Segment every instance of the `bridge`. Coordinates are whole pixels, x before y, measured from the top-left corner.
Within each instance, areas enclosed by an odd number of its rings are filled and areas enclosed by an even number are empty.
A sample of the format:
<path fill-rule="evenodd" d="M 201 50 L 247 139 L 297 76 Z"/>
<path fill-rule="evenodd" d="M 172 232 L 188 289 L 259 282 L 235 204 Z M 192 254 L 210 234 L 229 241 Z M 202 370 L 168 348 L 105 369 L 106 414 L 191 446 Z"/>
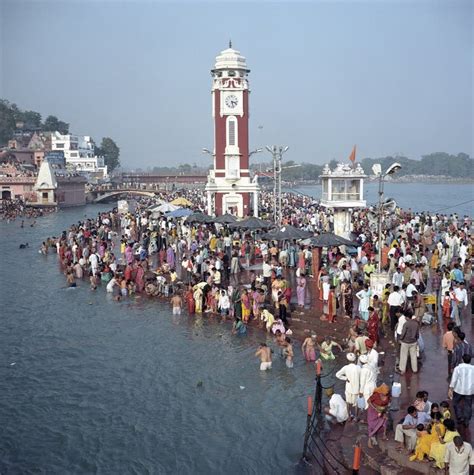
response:
<path fill-rule="evenodd" d="M 114 183 L 138 187 L 141 186 L 147 186 L 154 185 L 152 186 L 177 187 L 203 185 L 207 182 L 207 175 L 160 175 L 149 173 L 127 173 L 126 172 L 116 175 L 111 179 Z"/>
<path fill-rule="evenodd" d="M 88 202 L 98 203 L 105 202 L 113 198 L 117 198 L 121 196 L 140 196 L 155 197 L 158 195 L 165 194 L 168 192 L 164 190 L 152 190 L 140 189 L 129 187 L 131 188 L 109 189 L 92 189 L 86 192 L 86 198 Z"/>

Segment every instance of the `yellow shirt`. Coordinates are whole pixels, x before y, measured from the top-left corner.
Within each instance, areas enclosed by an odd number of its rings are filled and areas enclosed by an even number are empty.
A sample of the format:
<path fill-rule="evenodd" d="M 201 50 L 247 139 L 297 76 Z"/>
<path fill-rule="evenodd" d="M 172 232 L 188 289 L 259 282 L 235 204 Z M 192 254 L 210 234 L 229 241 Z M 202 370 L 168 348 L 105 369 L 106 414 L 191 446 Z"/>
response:
<path fill-rule="evenodd" d="M 210 248 L 213 252 L 216 248 L 217 242 L 217 238 L 214 236 L 212 236 L 210 240 L 209 245 Z"/>

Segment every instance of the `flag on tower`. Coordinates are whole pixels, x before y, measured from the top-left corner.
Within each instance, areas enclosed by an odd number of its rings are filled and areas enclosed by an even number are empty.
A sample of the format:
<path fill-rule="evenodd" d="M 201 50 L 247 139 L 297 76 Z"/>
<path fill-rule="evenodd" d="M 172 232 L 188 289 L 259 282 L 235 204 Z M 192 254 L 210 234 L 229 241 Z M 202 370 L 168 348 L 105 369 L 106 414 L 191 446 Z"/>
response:
<path fill-rule="evenodd" d="M 354 146 L 351 153 L 349 157 L 349 160 L 353 162 L 351 163 L 355 163 L 356 157 L 356 145 L 354 145 Z"/>

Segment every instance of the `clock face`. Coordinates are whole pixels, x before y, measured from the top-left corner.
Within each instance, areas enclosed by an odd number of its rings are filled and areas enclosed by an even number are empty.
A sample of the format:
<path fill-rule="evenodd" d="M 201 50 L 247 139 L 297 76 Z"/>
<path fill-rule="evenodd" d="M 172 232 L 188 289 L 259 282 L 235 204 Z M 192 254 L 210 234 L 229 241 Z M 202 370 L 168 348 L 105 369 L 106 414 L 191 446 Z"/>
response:
<path fill-rule="evenodd" d="M 226 97 L 225 102 L 226 106 L 232 109 L 236 107 L 238 104 L 238 97 L 232 94 Z"/>

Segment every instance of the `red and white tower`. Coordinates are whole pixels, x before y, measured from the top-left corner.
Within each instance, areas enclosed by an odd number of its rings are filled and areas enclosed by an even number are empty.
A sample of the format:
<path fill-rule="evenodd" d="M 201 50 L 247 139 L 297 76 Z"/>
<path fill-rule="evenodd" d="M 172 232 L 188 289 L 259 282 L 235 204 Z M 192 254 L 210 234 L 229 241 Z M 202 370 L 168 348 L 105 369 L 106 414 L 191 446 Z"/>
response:
<path fill-rule="evenodd" d="M 211 70 L 212 78 L 212 113 L 214 120 L 214 167 L 210 170 L 206 187 L 208 210 L 209 214 L 221 215 L 226 213 L 230 213 L 240 217 L 252 215 L 258 216 L 258 194 L 259 188 L 256 177 L 251 181 L 249 167 L 249 91 L 247 75 L 250 71 L 247 67 L 245 57 L 235 50 L 230 43 L 228 48 L 221 52 L 216 58 L 215 68 Z"/>

